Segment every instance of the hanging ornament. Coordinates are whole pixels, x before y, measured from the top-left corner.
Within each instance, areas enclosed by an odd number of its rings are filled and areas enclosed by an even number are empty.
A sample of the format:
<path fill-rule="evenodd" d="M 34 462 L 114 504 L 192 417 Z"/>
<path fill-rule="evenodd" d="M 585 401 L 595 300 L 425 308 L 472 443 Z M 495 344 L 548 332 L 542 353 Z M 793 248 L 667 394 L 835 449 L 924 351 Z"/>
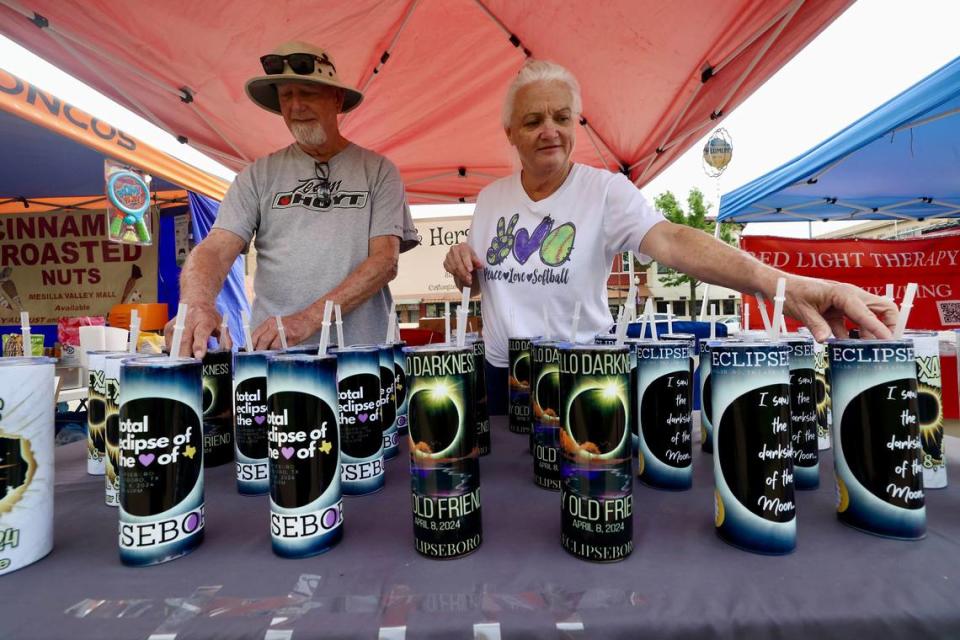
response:
<path fill-rule="evenodd" d="M 703 148 L 703 165 L 705 173 L 710 177 L 716 178 L 722 174 L 731 161 L 733 153 L 732 139 L 726 128 L 719 128 L 713 132 Z"/>

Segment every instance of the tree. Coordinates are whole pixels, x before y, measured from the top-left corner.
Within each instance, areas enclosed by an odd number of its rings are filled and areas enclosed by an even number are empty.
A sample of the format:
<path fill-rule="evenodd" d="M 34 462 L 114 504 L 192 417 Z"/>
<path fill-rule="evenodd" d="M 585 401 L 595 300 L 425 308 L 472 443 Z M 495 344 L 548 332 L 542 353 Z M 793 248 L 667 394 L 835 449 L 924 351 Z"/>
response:
<path fill-rule="evenodd" d="M 715 223 L 707 218 L 711 205 L 705 204 L 703 192 L 696 188 L 692 188 L 687 198 L 687 208 L 685 212 L 672 192 L 666 191 L 655 198 L 654 203 L 656 208 L 671 222 L 701 230 L 711 235 L 714 235 Z M 688 275 L 669 268 L 666 273 L 661 274 L 661 280 L 665 286 L 670 287 L 680 286 L 685 284 L 689 285 L 691 302 L 690 311 L 690 317 L 694 320 L 697 309 L 696 288 L 701 282 Z M 739 230 L 738 224 L 721 224 L 720 239 L 728 244 L 735 244 Z"/>

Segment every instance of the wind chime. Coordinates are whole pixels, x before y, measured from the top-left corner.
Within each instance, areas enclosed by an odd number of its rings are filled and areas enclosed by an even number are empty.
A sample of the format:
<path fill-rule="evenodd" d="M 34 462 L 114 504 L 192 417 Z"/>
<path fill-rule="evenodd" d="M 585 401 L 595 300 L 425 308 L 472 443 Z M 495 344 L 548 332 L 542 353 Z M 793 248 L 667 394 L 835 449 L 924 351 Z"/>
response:
<path fill-rule="evenodd" d="M 731 161 L 733 153 L 732 139 L 728 131 L 722 127 L 715 130 L 708 139 L 703 149 L 702 158 L 702 166 L 707 176 L 715 180 L 716 194 L 716 199 L 719 208 L 720 196 L 720 178 Z M 709 282 L 704 287 L 699 319 L 700 323 L 706 320 L 709 298 Z M 721 223 L 717 219 L 714 230 L 714 237 L 719 239 Z"/>

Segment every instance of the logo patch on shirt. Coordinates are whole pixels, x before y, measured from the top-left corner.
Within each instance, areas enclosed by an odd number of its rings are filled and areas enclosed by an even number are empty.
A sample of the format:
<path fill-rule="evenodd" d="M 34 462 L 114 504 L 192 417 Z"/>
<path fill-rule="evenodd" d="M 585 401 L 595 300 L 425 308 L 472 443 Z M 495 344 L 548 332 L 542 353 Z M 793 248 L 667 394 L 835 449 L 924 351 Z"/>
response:
<path fill-rule="evenodd" d="M 300 184 L 292 191 L 279 192 L 274 195 L 272 209 L 282 209 L 300 207 L 315 211 L 328 211 L 335 208 L 344 209 L 361 209 L 366 206 L 369 191 L 339 191 L 341 180 L 326 184 L 329 188 L 322 188 L 325 181 L 315 178 L 300 180 Z"/>

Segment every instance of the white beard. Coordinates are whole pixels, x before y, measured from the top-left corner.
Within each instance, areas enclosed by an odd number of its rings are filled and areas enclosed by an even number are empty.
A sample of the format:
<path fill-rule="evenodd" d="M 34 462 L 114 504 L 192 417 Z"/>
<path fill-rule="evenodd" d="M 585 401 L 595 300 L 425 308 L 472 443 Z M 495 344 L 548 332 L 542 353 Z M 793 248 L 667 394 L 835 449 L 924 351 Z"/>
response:
<path fill-rule="evenodd" d="M 326 143 L 328 138 L 323 126 L 292 122 L 289 127 L 292 134 L 298 143 L 309 146 L 320 146 Z"/>

